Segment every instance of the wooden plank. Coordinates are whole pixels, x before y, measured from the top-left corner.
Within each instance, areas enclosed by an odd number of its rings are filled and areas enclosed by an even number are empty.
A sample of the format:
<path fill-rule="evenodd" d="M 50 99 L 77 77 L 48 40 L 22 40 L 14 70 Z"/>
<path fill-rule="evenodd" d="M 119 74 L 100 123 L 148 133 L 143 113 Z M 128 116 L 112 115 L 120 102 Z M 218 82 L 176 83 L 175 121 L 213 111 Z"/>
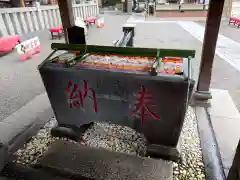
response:
<path fill-rule="evenodd" d="M 96 16 L 95 10 L 95 6 L 92 6 L 92 16 Z"/>
<path fill-rule="evenodd" d="M 82 19 L 84 19 L 84 15 L 83 6 L 81 6 L 80 9 L 80 15 Z"/>
<path fill-rule="evenodd" d="M 39 20 L 40 25 L 40 29 L 44 29 L 45 27 L 43 16 L 43 14 L 41 10 L 40 10 L 38 11 L 37 12 L 37 16 Z"/>
<path fill-rule="evenodd" d="M 8 34 L 8 32 L 5 24 L 3 18 L 3 14 L 0 13 L 0 37 L 3 36 L 9 35 Z"/>
<path fill-rule="evenodd" d="M 59 8 L 57 11 L 57 17 L 58 25 L 62 25 L 60 13 Z"/>
<path fill-rule="evenodd" d="M 84 4 L 83 9 L 83 19 L 86 19 L 87 18 L 86 7 Z"/>
<path fill-rule="evenodd" d="M 99 7 L 96 6 L 96 15 L 100 14 L 99 13 Z"/>
<path fill-rule="evenodd" d="M 28 30 L 26 22 L 24 15 L 24 13 L 19 13 L 20 21 L 21 24 L 23 29 L 23 33 L 27 33 L 28 31 Z"/>
<path fill-rule="evenodd" d="M 33 18 L 33 23 L 36 31 L 37 29 L 37 32 L 40 28 L 39 27 L 39 20 L 38 22 L 37 17 L 36 13 L 38 13 L 36 11 L 32 11 L 31 14 Z"/>
<path fill-rule="evenodd" d="M 47 10 L 44 10 L 43 12 L 43 16 L 45 24 L 46 29 L 47 28 L 50 28 L 48 16 Z"/>
<path fill-rule="evenodd" d="M 26 12 L 27 22 L 29 24 L 29 28 L 30 32 L 33 32 L 34 31 L 33 22 L 32 21 L 30 12 Z"/>
<path fill-rule="evenodd" d="M 9 33 L 10 35 L 14 35 L 15 33 L 14 27 L 12 21 L 12 20 L 9 13 L 7 13 L 5 14 L 6 22 L 6 23 L 8 27 Z"/>
<path fill-rule="evenodd" d="M 91 4 L 89 7 L 89 16 L 93 16 L 93 6 Z"/>
<path fill-rule="evenodd" d="M 49 21 L 50 27 L 54 27 L 53 19 L 52 15 L 53 17 L 52 12 L 52 10 L 48 10 L 47 12 Z"/>
<path fill-rule="evenodd" d="M 96 9 L 96 15 L 99 14 L 99 7 L 98 0 L 97 0 L 95 5 Z"/>
<path fill-rule="evenodd" d="M 57 9 L 54 9 L 52 13 L 53 13 L 53 22 L 54 26 L 58 26 L 57 15 Z"/>
<path fill-rule="evenodd" d="M 15 25 L 17 34 L 22 34 L 21 26 L 18 19 L 18 14 L 17 13 L 13 13 L 13 21 Z"/>
<path fill-rule="evenodd" d="M 89 17 L 89 6 L 85 6 L 86 12 L 86 17 Z"/>
<path fill-rule="evenodd" d="M 77 17 L 81 17 L 80 8 L 81 7 L 78 7 L 76 8 L 77 12 Z"/>
<path fill-rule="evenodd" d="M 74 20 L 76 20 L 77 15 L 76 11 L 76 7 L 73 7 L 73 12 Z"/>

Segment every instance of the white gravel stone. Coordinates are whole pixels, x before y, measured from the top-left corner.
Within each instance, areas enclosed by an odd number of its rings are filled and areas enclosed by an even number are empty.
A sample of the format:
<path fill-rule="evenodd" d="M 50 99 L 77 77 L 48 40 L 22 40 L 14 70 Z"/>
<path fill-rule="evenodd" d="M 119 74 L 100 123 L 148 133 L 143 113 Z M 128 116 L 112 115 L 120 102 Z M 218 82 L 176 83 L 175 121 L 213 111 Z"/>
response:
<path fill-rule="evenodd" d="M 83 134 L 83 139 L 80 143 L 87 146 L 102 148 L 105 148 L 109 150 L 114 151 L 129 153 L 139 155 L 144 155 L 146 151 L 146 145 L 147 141 L 145 137 L 141 134 L 130 128 L 117 125 L 100 122 L 97 122 L 89 129 Z M 173 163 L 173 180 L 205 180 L 204 165 L 202 159 L 202 154 L 200 146 L 200 142 L 198 134 L 195 114 L 193 109 L 189 107 L 189 108 L 186 114 L 185 120 L 179 142 L 180 152 L 181 150 L 182 160 L 183 160 L 181 164 Z M 34 164 L 46 151 L 51 143 L 60 138 L 52 137 L 50 134 L 50 130 L 57 125 L 57 121 L 53 118 L 40 130 L 36 136 L 32 138 L 29 142 L 25 144 L 23 148 L 18 150 L 15 154 L 17 162 L 25 164 Z"/>
<path fill-rule="evenodd" d="M 93 147 L 104 148 L 113 151 L 128 153 L 138 155 L 144 155 L 146 151 L 146 147 L 147 141 L 145 137 L 131 128 L 107 123 L 95 122 L 93 126 L 86 131 L 83 136 L 83 140 L 80 143 L 87 146 Z M 16 162 L 24 164 L 35 164 L 40 157 L 46 152 L 49 146 L 53 142 L 58 139 L 62 139 L 67 140 L 66 138 L 62 138 L 52 137 L 50 133 L 51 129 L 57 125 L 57 122 L 55 118 L 53 118 L 40 130 L 36 136 L 32 137 L 33 138 L 14 154 L 16 158 Z M 78 143 L 73 141 L 71 142 Z"/>
<path fill-rule="evenodd" d="M 146 144 L 147 142 L 145 137 L 141 134 L 130 128 L 125 126 L 121 126 L 113 124 L 103 123 L 98 122 L 94 124 L 92 128 L 88 129 L 83 136 L 83 140 L 82 144 L 92 147 L 95 147 L 108 149 L 113 151 L 129 153 L 140 155 L 140 154 L 144 155 L 146 151 Z"/>
<path fill-rule="evenodd" d="M 193 108 L 189 107 L 185 117 L 185 121 L 183 127 L 180 137 L 179 144 L 180 149 L 182 158 L 182 163 L 174 163 L 174 167 L 173 171 L 174 173 L 173 180 L 192 180 L 190 179 L 199 180 L 203 180 L 207 179 L 205 177 L 204 166 L 202 158 L 202 152 L 200 146 L 200 141 L 198 133 L 197 126 L 196 117 Z"/>

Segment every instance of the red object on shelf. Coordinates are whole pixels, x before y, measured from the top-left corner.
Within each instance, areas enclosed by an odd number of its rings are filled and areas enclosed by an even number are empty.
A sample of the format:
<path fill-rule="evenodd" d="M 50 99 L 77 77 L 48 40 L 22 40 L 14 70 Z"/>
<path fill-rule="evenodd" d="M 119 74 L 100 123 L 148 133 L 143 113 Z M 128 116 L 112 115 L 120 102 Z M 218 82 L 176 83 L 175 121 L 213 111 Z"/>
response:
<path fill-rule="evenodd" d="M 62 26 L 59 26 L 55 27 L 51 27 L 50 29 L 51 35 L 53 40 L 55 38 L 53 37 L 58 37 L 60 40 L 61 36 L 62 32 L 63 34 L 63 27 Z"/>
<path fill-rule="evenodd" d="M 59 32 L 63 30 L 63 27 L 61 26 L 56 26 L 58 27 L 54 27 L 50 28 L 50 32 Z"/>
<path fill-rule="evenodd" d="M 85 20 L 86 23 L 95 23 L 96 21 L 96 17 L 87 17 Z"/>
<path fill-rule="evenodd" d="M 240 25 L 240 17 L 232 16 L 231 18 L 230 16 L 229 24 L 232 23 Z"/>
<path fill-rule="evenodd" d="M 20 37 L 19 35 L 10 35 L 12 36 L 8 36 L 0 37 L 0 52 L 8 52 L 12 50 L 15 46 L 16 44 L 21 42 Z"/>
<path fill-rule="evenodd" d="M 71 52 L 74 54 L 80 54 L 80 51 L 73 51 L 75 52 Z"/>

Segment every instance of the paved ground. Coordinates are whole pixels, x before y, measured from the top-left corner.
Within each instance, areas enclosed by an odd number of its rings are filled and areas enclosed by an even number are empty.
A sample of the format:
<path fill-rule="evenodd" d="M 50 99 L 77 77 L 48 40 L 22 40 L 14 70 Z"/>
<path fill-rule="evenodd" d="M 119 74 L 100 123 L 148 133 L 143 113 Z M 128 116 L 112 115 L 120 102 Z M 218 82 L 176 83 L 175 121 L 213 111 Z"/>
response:
<path fill-rule="evenodd" d="M 240 28 L 236 28 L 238 27 L 233 25 L 234 24 L 228 25 L 228 21 L 224 21 L 221 23 L 220 30 L 220 34 L 225 36 L 239 43 L 240 43 L 240 38 L 239 34 L 240 32 Z M 203 26 L 205 26 L 205 21 L 199 21 L 198 23 Z"/>
<path fill-rule="evenodd" d="M 17 110 L 36 96 L 44 92 L 45 90 L 38 72 L 37 67 L 51 52 L 50 46 L 51 42 L 61 42 L 59 41 L 54 41 L 50 40 L 50 36 L 48 31 L 43 31 L 30 34 L 23 37 L 23 40 L 36 35 L 40 38 L 41 46 L 41 53 L 34 56 L 32 59 L 22 62 L 19 61 L 17 53 L 13 52 L 5 56 L 0 58 L 0 117 L 0 121 L 1 121 Z M 96 44 L 111 45 L 112 41 L 120 37 L 122 31 L 121 26 L 128 17 L 128 16 L 112 16 L 105 18 L 105 29 L 99 29 L 92 27 L 89 31 L 89 35 L 87 39 L 88 44 Z"/>
<path fill-rule="evenodd" d="M 232 97 L 238 109 L 239 111 L 240 109 L 240 83 L 239 78 L 240 74 L 239 69 L 239 67 L 237 71 L 236 67 L 229 65 L 225 58 L 225 60 L 219 57 L 220 56 L 215 56 L 215 60 L 214 63 L 212 80 L 211 87 L 219 89 L 224 89 L 229 90 L 230 94 Z M 240 42 L 240 38 L 239 34 L 240 32 L 240 28 L 238 29 L 232 26 L 228 26 L 228 22 L 222 22 L 220 29 L 220 34 L 230 39 L 236 41 L 224 44 L 226 45 L 225 50 L 229 50 L 234 55 L 234 59 L 238 60 L 237 64 L 238 66 L 240 55 L 238 49 L 234 50 L 236 47 L 237 49 Z M 200 26 L 205 26 L 204 22 L 198 24 L 202 25 Z"/>
<path fill-rule="evenodd" d="M 0 58 L 0 82 L 1 86 L 0 87 L 0 121 L 7 117 L 36 96 L 44 92 L 44 88 L 41 81 L 38 73 L 37 66 L 46 56 L 46 55 L 50 53 L 50 44 L 48 44 L 49 35 L 44 32 L 39 32 L 35 34 L 39 36 L 41 40 L 42 46 L 42 52 L 36 55 L 30 60 L 22 62 L 19 61 L 17 53 L 13 52 L 5 56 Z M 27 36 L 30 37 L 35 35 L 33 34 Z"/>
<path fill-rule="evenodd" d="M 36 96 L 44 92 L 44 88 L 37 70 L 37 65 L 51 52 L 50 45 L 49 35 L 47 31 L 35 33 L 40 37 L 42 52 L 30 60 L 24 62 L 20 62 L 16 53 L 12 53 L 4 57 L 0 57 L 0 121 L 7 117 Z M 144 21 L 144 17 L 139 16 L 136 31 L 135 46 L 150 47 L 173 48 L 196 49 L 196 58 L 194 62 L 195 72 L 194 70 L 194 76 L 197 80 L 198 69 L 202 45 L 201 40 L 200 41 L 191 35 L 178 24 L 174 21 L 168 21 L 160 22 L 153 18 L 156 22 Z M 218 56 L 217 56 L 214 64 L 212 82 L 212 87 L 229 90 L 233 98 L 239 109 L 240 109 L 240 95 L 239 91 L 240 83 L 237 78 L 240 76 L 239 72 L 225 61 Z M 105 15 L 105 27 L 102 29 L 98 29 L 93 26 L 89 31 L 89 35 L 87 39 L 88 44 L 96 44 L 111 45 L 113 40 L 117 39 L 121 36 L 122 32 L 121 26 L 130 16 L 121 16 Z M 226 36 L 240 42 L 240 37 L 236 34 L 238 29 L 227 27 L 225 21 L 221 28 L 221 33 Z M 28 37 L 34 36 L 34 34 L 29 34 Z M 197 22 L 201 25 L 204 24 Z"/>
<path fill-rule="evenodd" d="M 207 10 L 203 11 L 204 10 L 191 11 L 193 10 L 184 10 L 184 12 L 180 12 L 175 10 L 176 11 L 157 11 L 156 13 L 156 17 L 164 18 L 165 17 L 178 17 L 176 18 L 181 17 L 205 17 L 206 19 L 207 14 Z"/>

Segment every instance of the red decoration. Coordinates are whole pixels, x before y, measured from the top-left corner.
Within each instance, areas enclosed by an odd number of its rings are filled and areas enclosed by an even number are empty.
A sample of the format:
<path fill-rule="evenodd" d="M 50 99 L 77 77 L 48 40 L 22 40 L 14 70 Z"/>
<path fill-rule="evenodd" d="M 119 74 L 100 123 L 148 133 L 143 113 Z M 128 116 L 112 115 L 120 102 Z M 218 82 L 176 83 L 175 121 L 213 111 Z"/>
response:
<path fill-rule="evenodd" d="M 70 108 L 76 107 L 78 108 L 82 107 L 83 109 L 84 104 L 84 100 L 88 95 L 88 93 L 92 93 L 91 94 L 90 98 L 93 100 L 93 108 L 95 113 L 98 112 L 98 107 L 96 99 L 96 95 L 95 91 L 91 88 L 88 88 L 88 85 L 86 80 L 83 80 L 83 88 L 79 88 L 77 84 L 73 84 L 71 80 L 70 80 L 66 89 L 65 90 L 68 96 L 68 101 L 70 105 Z"/>
<path fill-rule="evenodd" d="M 141 92 L 137 92 L 136 95 L 138 99 L 136 103 L 135 104 L 135 109 L 132 114 L 140 117 L 141 123 L 142 125 L 144 122 L 144 117 L 147 116 L 151 115 L 154 118 L 158 120 L 160 120 L 160 116 L 150 110 L 149 105 L 151 106 L 152 104 L 152 93 L 149 89 L 148 91 L 142 84 L 141 88 Z"/>

